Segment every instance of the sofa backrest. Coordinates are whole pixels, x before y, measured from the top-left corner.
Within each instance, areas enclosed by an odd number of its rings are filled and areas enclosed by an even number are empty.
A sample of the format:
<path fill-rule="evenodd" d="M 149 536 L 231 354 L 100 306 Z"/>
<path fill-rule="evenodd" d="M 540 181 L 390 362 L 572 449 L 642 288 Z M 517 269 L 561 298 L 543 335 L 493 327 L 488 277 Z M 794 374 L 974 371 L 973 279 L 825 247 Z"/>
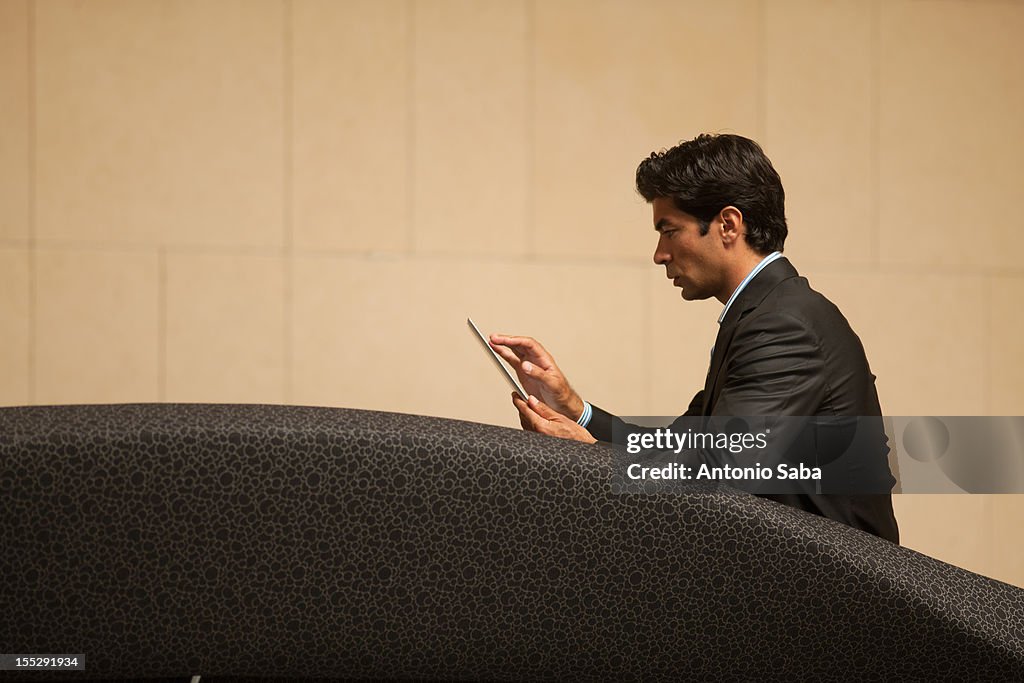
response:
<path fill-rule="evenodd" d="M 276 406 L 147 404 L 0 408 L 0 576 L 3 580 L 0 652 L 85 653 L 87 665 L 74 679 L 180 676 L 499 678 L 730 680 L 758 678 L 826 681 L 881 678 L 1021 680 L 1024 676 L 1024 591 L 949 565 L 829 520 L 723 488 L 646 495 L 612 493 L 610 450 L 503 428 L 422 416 L 351 410 Z"/>

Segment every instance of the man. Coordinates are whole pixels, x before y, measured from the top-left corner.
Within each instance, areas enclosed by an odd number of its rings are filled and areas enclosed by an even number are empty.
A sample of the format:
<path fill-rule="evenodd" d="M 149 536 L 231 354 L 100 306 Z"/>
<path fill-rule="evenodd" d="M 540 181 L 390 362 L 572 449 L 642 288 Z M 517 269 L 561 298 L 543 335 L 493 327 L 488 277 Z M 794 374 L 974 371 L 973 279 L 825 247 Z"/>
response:
<path fill-rule="evenodd" d="M 860 341 L 838 309 L 822 295 L 814 291 L 781 253 L 788 232 L 784 211 L 784 192 L 780 178 L 759 145 L 745 137 L 724 135 L 703 135 L 645 159 L 636 170 L 637 190 L 652 205 L 654 227 L 659 237 L 654 258 L 686 300 L 718 299 L 724 307 L 705 385 L 692 400 L 684 416 L 882 416 L 873 379 Z M 512 395 L 524 429 L 584 442 L 611 441 L 613 432 L 626 426 L 620 419 L 584 401 L 573 389 L 543 345 L 528 337 L 491 335 L 491 346 L 514 367 L 530 395 L 529 402 Z M 813 513 L 823 515 L 898 543 L 898 530 L 889 495 L 828 495 L 808 493 L 784 493 L 764 496 Z M 884 480 L 894 482 L 884 462 Z"/>

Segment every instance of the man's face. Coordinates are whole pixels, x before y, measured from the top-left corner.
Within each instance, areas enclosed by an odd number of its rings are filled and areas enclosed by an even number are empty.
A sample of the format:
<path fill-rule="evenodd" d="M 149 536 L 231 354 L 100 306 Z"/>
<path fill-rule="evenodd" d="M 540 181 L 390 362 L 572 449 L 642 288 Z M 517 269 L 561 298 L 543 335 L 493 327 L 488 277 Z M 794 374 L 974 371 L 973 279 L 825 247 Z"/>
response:
<path fill-rule="evenodd" d="M 655 198 L 652 204 L 654 225 L 659 234 L 654 260 L 656 264 L 665 266 L 667 277 L 673 280 L 674 285 L 682 289 L 682 297 L 687 300 L 700 300 L 719 295 L 724 286 L 725 279 L 722 242 L 719 235 L 720 225 L 717 218 L 712 220 L 710 229 L 706 235 L 700 236 L 700 223 L 697 218 L 677 208 L 671 198 Z"/>

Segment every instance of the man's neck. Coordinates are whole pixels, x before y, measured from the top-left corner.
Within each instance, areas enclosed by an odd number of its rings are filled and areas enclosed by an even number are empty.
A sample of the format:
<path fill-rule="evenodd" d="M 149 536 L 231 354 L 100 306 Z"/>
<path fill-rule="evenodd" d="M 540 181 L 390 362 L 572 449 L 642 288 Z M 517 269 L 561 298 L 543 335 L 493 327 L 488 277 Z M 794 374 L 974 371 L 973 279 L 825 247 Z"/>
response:
<path fill-rule="evenodd" d="M 733 293 L 750 273 L 767 255 L 761 255 L 751 251 L 744 253 L 742 257 L 738 258 L 729 270 L 723 291 L 719 293 L 716 297 L 724 306 L 731 297 Z"/>
<path fill-rule="evenodd" d="M 764 268 L 782 256 L 781 252 L 776 251 L 764 257 L 748 270 L 746 275 L 733 290 L 732 294 L 728 298 L 724 303 L 724 307 L 718 319 L 719 324 L 723 322 L 731 307 L 744 289 Z"/>

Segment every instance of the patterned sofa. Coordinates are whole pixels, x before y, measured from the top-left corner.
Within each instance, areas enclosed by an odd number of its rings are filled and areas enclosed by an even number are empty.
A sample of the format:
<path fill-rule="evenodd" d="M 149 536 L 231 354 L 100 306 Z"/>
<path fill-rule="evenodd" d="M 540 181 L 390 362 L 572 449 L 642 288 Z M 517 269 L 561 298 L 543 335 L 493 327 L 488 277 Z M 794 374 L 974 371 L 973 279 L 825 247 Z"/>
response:
<path fill-rule="evenodd" d="M 155 678 L 190 680 L 402 678 L 435 679 L 732 680 L 1024 680 L 1024 591 L 957 568 L 828 520 L 726 489 L 655 495 L 617 494 L 610 491 L 611 451 L 492 426 L 404 414 L 284 406 L 144 404 L 0 408 L 0 601 L 0 653 L 85 653 L 85 672 L 0 672 L 0 680 Z"/>

